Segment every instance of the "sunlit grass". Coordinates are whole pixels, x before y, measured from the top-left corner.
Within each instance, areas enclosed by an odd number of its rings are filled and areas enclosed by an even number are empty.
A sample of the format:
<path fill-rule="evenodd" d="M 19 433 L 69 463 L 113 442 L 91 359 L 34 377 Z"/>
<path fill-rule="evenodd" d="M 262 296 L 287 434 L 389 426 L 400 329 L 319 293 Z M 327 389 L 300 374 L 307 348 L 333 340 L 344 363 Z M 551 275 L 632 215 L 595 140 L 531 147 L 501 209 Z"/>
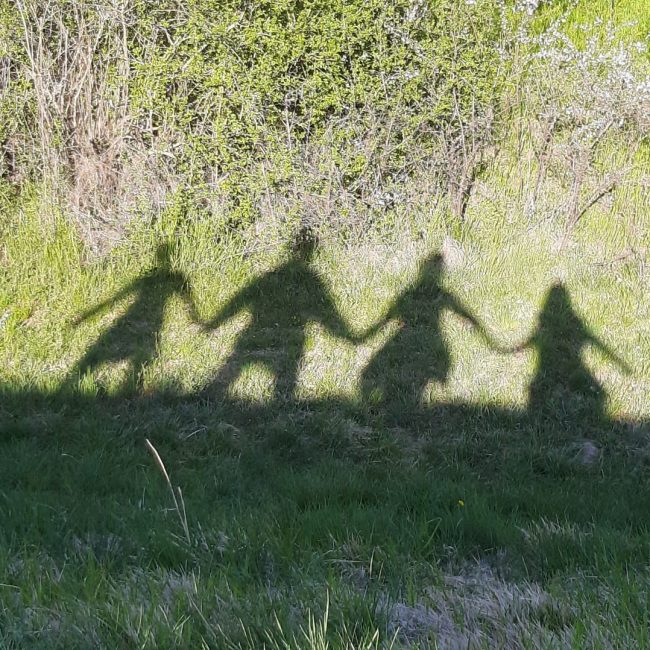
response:
<path fill-rule="evenodd" d="M 251 359 L 224 392 L 205 389 L 224 366 L 251 320 L 245 310 L 212 332 L 192 321 L 183 300 L 170 300 L 153 358 L 140 377 L 141 397 L 122 401 L 127 366 L 106 364 L 83 377 L 70 377 L 76 362 L 131 304 L 128 299 L 76 327 L 73 319 L 151 268 L 156 243 L 137 237 L 103 261 L 85 263 L 72 234 L 41 232 L 27 217 L 7 242 L 0 357 L 4 390 L 0 554 L 3 644 L 13 647 L 84 647 L 102 642 L 164 647 L 202 643 L 209 647 L 375 647 L 376 643 L 429 646 L 435 639 L 518 640 L 541 645 L 645 644 L 648 542 L 645 504 L 649 375 L 648 296 L 637 257 L 616 261 L 636 232 L 604 211 L 592 211 L 562 249 L 563 223 L 549 221 L 532 225 L 509 209 L 508 191 L 497 175 L 481 180 L 504 204 L 487 213 L 479 197 L 471 202 L 466 226 L 455 230 L 454 256 L 441 280 L 443 287 L 471 310 L 499 346 L 514 346 L 531 335 L 549 286 L 561 279 L 581 320 L 634 368 L 628 377 L 598 350 L 586 348 L 583 361 L 608 391 L 607 414 L 635 426 L 590 428 L 525 423 L 528 389 L 538 358 L 533 350 L 510 355 L 491 348 L 460 316 L 446 311 L 440 321 L 452 363 L 447 382 L 429 381 L 419 401 L 423 409 L 449 408 L 432 422 L 414 422 L 398 401 L 388 414 L 363 402 L 361 391 L 364 367 L 400 328 L 394 320 L 357 345 L 338 339 L 316 322 L 309 324 L 295 392 L 276 403 L 278 385 L 263 355 Z M 325 241 L 313 262 L 350 330 L 358 334 L 382 320 L 396 298 L 416 281 L 420 260 L 444 246 L 450 231 L 442 215 L 434 223 L 422 219 L 422 237 L 365 241 L 355 248 Z M 173 263 L 189 277 L 201 318 L 206 321 L 246 284 L 288 259 L 281 251 L 271 259 L 253 254 L 243 264 L 236 248 L 208 252 L 199 239 L 179 238 Z M 189 545 L 165 483 L 143 444 L 151 438 L 185 500 Z M 24 245 L 24 237 L 44 237 L 56 253 L 48 256 Z M 55 399 L 32 408 L 28 400 L 45 392 Z M 56 392 L 69 381 L 76 394 L 68 401 Z M 278 287 L 277 303 L 291 306 L 291 295 Z"/>
<path fill-rule="evenodd" d="M 318 321 L 308 323 L 293 394 L 282 393 L 270 361 L 295 332 L 263 332 L 269 341 L 243 362 L 232 381 L 213 386 L 253 319 L 246 308 L 211 332 L 202 327 L 242 288 L 288 261 L 289 233 L 269 225 L 265 235 L 277 247 L 255 246 L 254 230 L 216 241 L 214 224 L 206 220 L 184 223 L 173 240 L 172 267 L 188 276 L 200 323 L 177 296 L 168 301 L 151 362 L 134 374 L 127 361 L 103 364 L 78 378 L 74 365 L 133 303 L 130 297 L 77 326 L 74 318 L 153 269 L 159 233 L 135 222 L 118 247 L 102 260 L 87 256 L 68 221 L 44 221 L 35 200 L 3 228 L 0 302 L 0 645 L 11 648 L 163 647 L 330 648 L 468 646 L 527 647 L 647 647 L 650 542 L 647 511 L 650 403 L 650 296 L 647 267 L 649 204 L 644 188 L 646 153 L 641 149 L 627 182 L 614 192 L 611 202 L 595 205 L 568 236 L 562 215 L 541 209 L 532 220 L 522 205 L 536 171 L 504 155 L 478 179 L 464 223 L 452 222 L 442 209 L 411 213 L 404 230 L 385 228 L 350 246 L 332 238 L 323 241 L 311 265 L 328 288 L 337 311 L 357 336 L 383 320 L 397 298 L 417 281 L 419 264 L 433 252 L 445 250 L 447 264 L 439 283 L 483 323 L 494 348 L 454 311 L 443 311 L 439 323 L 451 361 L 447 381 L 428 380 L 417 400 L 396 390 L 366 401 L 363 379 L 367 365 L 401 329 L 396 317 L 357 344 L 336 337 Z M 535 329 L 550 286 L 562 281 L 578 319 L 632 367 L 630 375 L 594 346 L 585 346 L 581 359 L 607 391 L 606 419 L 583 422 L 568 414 L 536 419 L 527 413 L 530 385 L 538 369 L 539 351 L 502 352 L 525 341 Z M 143 440 L 151 440 L 184 499 L 188 530 Z M 557 179 L 547 180 L 542 208 L 568 189 Z M 294 287 L 275 287 L 277 310 L 291 309 Z M 602 152 L 604 165 L 621 162 L 614 143 Z M 414 338 L 404 363 L 428 350 Z"/>

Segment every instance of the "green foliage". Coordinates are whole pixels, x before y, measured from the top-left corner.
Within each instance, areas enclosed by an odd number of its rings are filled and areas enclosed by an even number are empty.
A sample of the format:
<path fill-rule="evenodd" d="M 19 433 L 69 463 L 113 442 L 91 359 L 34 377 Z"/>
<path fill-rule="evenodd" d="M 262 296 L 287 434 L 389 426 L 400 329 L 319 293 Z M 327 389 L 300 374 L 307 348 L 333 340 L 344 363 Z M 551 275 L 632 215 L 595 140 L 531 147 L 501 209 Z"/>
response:
<path fill-rule="evenodd" d="M 442 196 L 456 219 L 462 220 L 475 182 L 501 149 L 540 156 L 540 180 L 549 161 L 543 150 L 548 128 L 558 129 L 555 114 L 577 115 L 595 105 L 599 116 L 619 112 L 619 103 L 583 72 L 592 69 L 605 79 L 627 79 L 625 93 L 641 87 L 636 113 L 643 116 L 643 57 L 632 54 L 641 44 L 618 45 L 604 26 L 585 29 L 577 22 L 592 15 L 581 3 L 503 3 L 496 0 L 418 2 L 414 0 L 368 1 L 287 0 L 270 2 L 139 0 L 117 6 L 65 0 L 22 0 L 4 5 L 0 17 L 0 66 L 7 81 L 0 97 L 5 180 L 16 185 L 47 180 L 47 196 L 57 195 L 90 242 L 109 227 L 123 236 L 126 222 L 135 214 L 168 218 L 181 200 L 186 219 L 212 217 L 225 230 L 244 229 L 260 218 L 335 228 L 340 233 L 362 233 L 403 223 L 411 204 Z M 572 222 L 601 190 L 598 179 L 584 173 L 574 179 L 569 211 Z M 635 134 L 619 146 L 634 155 Z M 643 31 L 641 22 L 634 32 L 619 30 L 629 40 Z M 580 164 L 598 166 L 595 156 L 584 155 Z M 636 17 L 641 13 L 637 2 L 625 0 Z M 640 75 L 629 67 L 636 56 Z M 610 16 L 621 22 L 621 9 Z M 591 38 L 601 34 L 602 47 Z M 614 185 L 624 173 L 612 175 Z"/>
<path fill-rule="evenodd" d="M 4 30 L 24 51 L 11 57 L 29 87 L 45 65 L 52 81 L 61 79 L 60 96 L 70 93 L 72 106 L 87 94 L 83 107 L 55 108 L 44 93 L 34 102 L 33 117 L 20 123 L 25 134 L 47 128 L 41 139 L 58 149 L 66 174 L 74 180 L 81 172 L 80 156 L 87 138 L 95 149 L 116 136 L 110 122 L 123 119 L 120 138 L 130 138 L 142 149 L 155 153 L 155 160 L 195 193 L 221 195 L 232 224 L 246 224 L 258 216 L 263 195 L 289 195 L 296 188 L 318 195 L 340 192 L 365 206 L 382 201 L 382 194 L 413 177 L 422 160 L 439 158 L 442 133 L 457 133 L 477 118 L 494 114 L 504 80 L 498 46 L 503 32 L 497 3 L 487 0 L 472 5 L 451 0 L 417 4 L 410 0 L 334 2 L 320 0 L 247 3 L 217 0 L 192 0 L 188 3 L 140 1 L 112 13 L 104 6 L 83 7 L 69 0 L 50 0 L 42 14 L 33 0 L 21 0 L 9 18 L 0 18 Z M 63 74 L 67 66 L 92 65 L 95 84 L 82 89 L 64 87 L 71 80 Z M 50 57 L 38 58 L 30 48 L 29 29 L 42 40 Z M 134 153 L 124 145 L 115 172 L 127 175 L 127 159 Z M 72 40 L 81 56 L 60 57 L 60 44 Z M 100 35 L 90 50 L 84 38 L 95 31 Z M 17 15 L 28 24 L 28 36 L 23 36 Z M 97 112 L 103 104 L 111 109 L 101 121 Z"/>

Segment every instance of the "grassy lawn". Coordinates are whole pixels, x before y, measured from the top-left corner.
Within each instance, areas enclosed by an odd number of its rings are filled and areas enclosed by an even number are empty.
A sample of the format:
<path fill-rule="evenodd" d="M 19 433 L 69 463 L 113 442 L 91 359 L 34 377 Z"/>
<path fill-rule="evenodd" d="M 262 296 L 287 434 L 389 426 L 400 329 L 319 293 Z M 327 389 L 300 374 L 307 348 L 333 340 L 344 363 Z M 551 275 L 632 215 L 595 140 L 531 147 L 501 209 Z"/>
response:
<path fill-rule="evenodd" d="M 548 222 L 535 226 L 497 214 L 477 220 L 452 233 L 442 217 L 424 219 L 403 236 L 344 247 L 327 241 L 315 251 L 233 253 L 236 244 L 218 245 L 203 232 L 191 234 L 162 251 L 136 235 L 101 262 L 87 264 L 66 228 L 38 231 L 27 216 L 5 240 L 0 339 L 0 646 L 9 648 L 168 647 L 333 648 L 392 647 L 648 647 L 650 575 L 649 486 L 650 293 L 643 259 L 618 255 L 634 237 L 617 222 L 586 220 L 563 249 L 561 229 Z M 170 475 L 168 484 L 146 439 L 150 442 Z"/>
<path fill-rule="evenodd" d="M 82 0 L 23 0 L 0 4 L 0 650 L 116 648 L 368 649 L 391 648 L 650 648 L 650 196 L 648 0 L 371 2 L 86 2 Z"/>

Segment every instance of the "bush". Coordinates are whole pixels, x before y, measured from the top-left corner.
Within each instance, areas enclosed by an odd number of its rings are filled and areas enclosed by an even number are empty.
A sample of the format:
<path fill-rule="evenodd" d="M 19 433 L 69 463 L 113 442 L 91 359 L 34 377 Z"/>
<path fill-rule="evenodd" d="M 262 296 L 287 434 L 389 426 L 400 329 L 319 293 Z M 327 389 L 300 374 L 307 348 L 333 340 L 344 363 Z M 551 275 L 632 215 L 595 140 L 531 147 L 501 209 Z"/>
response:
<path fill-rule="evenodd" d="M 540 36 L 521 39 L 529 48 L 525 86 L 525 110 L 528 130 L 535 141 L 537 164 L 537 179 L 527 207 L 534 213 L 544 178 L 550 173 L 564 179 L 565 192 L 561 193 L 561 203 L 554 207 L 565 217 L 568 231 L 572 229 L 591 206 L 618 187 L 629 175 L 638 150 L 650 133 L 650 76 L 639 54 L 645 53 L 647 45 L 640 43 L 626 43 L 616 25 L 598 20 L 595 24 L 577 25 L 585 45 L 579 47 L 561 28 L 563 19 L 554 22 Z M 604 170 L 602 161 L 613 148 L 616 154 L 614 162 L 610 157 Z"/>
<path fill-rule="evenodd" d="M 528 203 L 532 212 L 551 163 L 564 150 L 569 181 L 565 210 L 571 225 L 600 194 L 619 183 L 620 174 L 588 182 L 600 144 L 623 133 L 630 152 L 646 133 L 647 81 L 638 76 L 627 50 L 612 40 L 589 40 L 582 50 L 567 37 L 560 19 L 543 30 L 542 25 L 558 13 L 556 2 L 487 0 L 270 0 L 252 3 L 239 0 L 128 0 L 124 2 L 69 0 L 17 0 L 0 12 L 1 172 L 6 185 L 20 186 L 32 181 L 46 188 L 47 198 L 73 217 L 87 241 L 98 246 L 120 236 L 132 216 L 166 220 L 169 228 L 200 217 L 214 221 L 222 231 L 245 228 L 264 219 L 280 224 L 299 222 L 345 234 L 361 235 L 378 223 L 396 222 L 417 204 L 442 196 L 454 219 L 461 220 L 475 179 L 501 146 L 509 144 L 513 122 L 525 129 L 537 152 L 539 176 Z"/>
<path fill-rule="evenodd" d="M 131 213 L 159 213 L 170 196 L 184 195 L 192 209 L 220 215 L 228 225 L 242 226 L 269 212 L 314 221 L 335 220 L 340 227 L 365 227 L 374 214 L 383 214 L 401 199 L 399 189 L 425 167 L 462 197 L 466 194 L 481 151 L 493 131 L 503 72 L 498 47 L 502 27 L 496 3 L 487 0 L 478 3 L 359 0 L 268 1 L 255 3 L 194 0 L 181 4 L 167 0 L 91 4 L 76 0 L 20 0 L 2 15 L 3 43 L 20 43 L 4 55 L 16 78 L 2 93 L 5 108 L 21 95 L 31 108 L 3 132 L 4 143 L 21 142 L 21 179 L 49 179 L 88 233 L 99 225 L 117 225 Z"/>

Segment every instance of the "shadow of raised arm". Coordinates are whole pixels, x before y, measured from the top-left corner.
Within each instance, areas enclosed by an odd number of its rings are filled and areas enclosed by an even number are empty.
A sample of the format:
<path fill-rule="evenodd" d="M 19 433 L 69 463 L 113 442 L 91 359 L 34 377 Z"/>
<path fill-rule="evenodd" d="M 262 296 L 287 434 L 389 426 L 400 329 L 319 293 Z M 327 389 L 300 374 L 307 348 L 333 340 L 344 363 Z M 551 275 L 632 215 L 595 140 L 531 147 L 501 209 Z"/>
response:
<path fill-rule="evenodd" d="M 453 295 L 447 294 L 447 300 L 449 308 L 462 318 L 468 321 L 477 331 L 488 347 L 496 351 L 501 352 L 512 351 L 505 348 L 492 337 L 492 336 L 486 329 L 482 323 L 457 299 Z"/>
<path fill-rule="evenodd" d="M 490 345 L 492 349 L 500 353 L 505 354 L 513 354 L 517 353 L 522 352 L 528 348 L 535 343 L 535 338 L 531 336 L 520 344 L 511 346 L 505 346 L 498 342 L 491 340 Z"/>
<path fill-rule="evenodd" d="M 232 318 L 244 307 L 247 302 L 248 292 L 251 285 L 249 285 L 232 297 L 211 320 L 202 323 L 202 329 L 207 332 L 218 328 L 227 321 Z"/>
<path fill-rule="evenodd" d="M 391 316 L 386 316 L 373 325 L 367 328 L 363 331 L 359 333 L 352 335 L 351 339 L 355 344 L 359 344 L 363 343 L 372 337 L 376 335 L 378 331 L 385 327 L 387 323 L 391 320 Z"/>
<path fill-rule="evenodd" d="M 108 299 L 87 310 L 72 320 L 72 325 L 77 326 L 105 309 L 110 307 L 120 300 L 125 297 L 134 290 L 134 283 L 132 283 L 124 288 Z"/>
<path fill-rule="evenodd" d="M 333 301 L 326 299 L 323 306 L 320 311 L 320 320 L 322 325 L 334 335 L 351 343 L 356 344 L 360 343 L 365 339 L 365 335 L 356 334 L 350 328 L 348 324 L 339 313 Z"/>
<path fill-rule="evenodd" d="M 627 376 L 633 373 L 631 366 L 605 343 L 599 339 L 593 334 L 589 333 L 589 338 L 593 345 L 597 348 L 623 371 Z"/>

